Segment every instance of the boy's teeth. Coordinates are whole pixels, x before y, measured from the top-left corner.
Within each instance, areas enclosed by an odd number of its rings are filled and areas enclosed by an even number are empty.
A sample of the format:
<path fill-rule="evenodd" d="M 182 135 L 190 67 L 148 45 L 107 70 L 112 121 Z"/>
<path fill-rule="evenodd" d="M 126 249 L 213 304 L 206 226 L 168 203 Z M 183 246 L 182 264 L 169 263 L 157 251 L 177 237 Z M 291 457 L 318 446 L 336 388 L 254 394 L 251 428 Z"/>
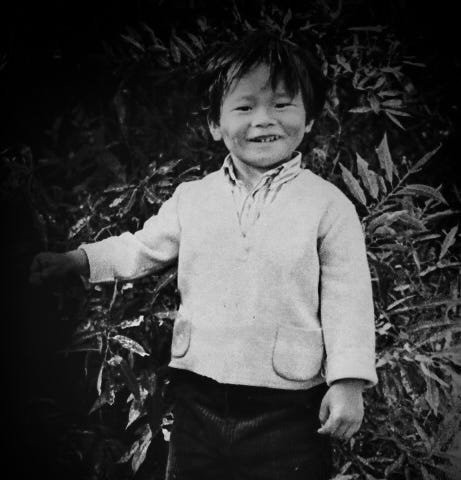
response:
<path fill-rule="evenodd" d="M 277 140 L 277 137 L 275 136 L 268 136 L 270 137 L 265 137 L 255 138 L 253 141 L 265 143 L 265 142 L 269 142 Z"/>

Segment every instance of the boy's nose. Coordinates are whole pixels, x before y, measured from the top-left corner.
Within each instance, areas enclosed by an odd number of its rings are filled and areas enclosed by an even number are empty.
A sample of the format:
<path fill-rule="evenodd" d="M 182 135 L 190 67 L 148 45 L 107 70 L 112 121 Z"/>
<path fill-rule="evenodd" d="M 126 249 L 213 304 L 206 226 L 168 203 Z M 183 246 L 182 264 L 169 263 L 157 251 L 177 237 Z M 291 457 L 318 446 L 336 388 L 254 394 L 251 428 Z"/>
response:
<path fill-rule="evenodd" d="M 252 126 L 257 127 L 264 127 L 272 125 L 275 123 L 273 118 L 267 108 L 259 108 L 254 111 L 254 114 L 252 120 Z"/>

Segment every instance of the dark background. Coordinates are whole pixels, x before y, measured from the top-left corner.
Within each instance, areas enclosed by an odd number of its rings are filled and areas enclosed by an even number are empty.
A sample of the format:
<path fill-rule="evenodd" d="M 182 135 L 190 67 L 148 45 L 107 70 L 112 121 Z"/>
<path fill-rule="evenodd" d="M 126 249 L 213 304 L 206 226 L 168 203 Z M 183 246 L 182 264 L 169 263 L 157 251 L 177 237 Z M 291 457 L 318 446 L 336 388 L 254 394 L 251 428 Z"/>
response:
<path fill-rule="evenodd" d="M 46 146 L 46 134 L 57 114 L 70 107 L 76 98 L 95 103 L 106 87 L 104 73 L 98 59 L 102 49 L 102 41 L 110 42 L 119 38 L 127 26 L 145 22 L 161 34 L 187 18 L 190 1 L 101 0 L 92 2 L 43 0 L 29 4 L 23 1 L 2 2 L 1 13 L 3 45 L 0 51 L 0 121 L 0 149 L 29 145 L 38 157 Z M 56 351 L 64 347 L 74 327 L 61 319 L 58 312 L 57 298 L 47 290 L 28 286 L 27 279 L 29 264 L 39 244 L 21 198 L 13 198 L 10 204 L 2 205 L 3 272 L 2 305 L 6 309 L 2 317 L 2 324 L 3 436 L 8 448 L 3 447 L 4 462 L 17 479 L 46 472 L 47 478 L 81 478 L 78 471 L 64 471 L 54 464 L 54 456 L 59 449 L 60 436 L 71 423 L 85 423 L 88 407 L 80 394 L 84 380 L 80 361 L 56 355 Z M 456 127 L 459 119 L 460 58 L 458 50 L 459 26 L 456 2 L 445 1 L 431 2 L 390 0 L 386 1 L 357 1 L 356 18 L 348 20 L 351 24 L 390 25 L 397 35 L 429 67 L 416 73 L 414 79 L 417 89 L 425 92 L 426 99 L 437 116 Z M 445 162 L 432 165 L 427 172 L 434 184 L 456 183 L 458 176 L 458 137 L 452 133 L 443 146 Z M 220 15 L 219 2 L 199 2 L 194 2 L 194 8 L 203 10 L 203 15 Z M 251 8 L 258 8 L 258 2 L 254 2 Z M 292 2 L 279 2 L 288 7 Z"/>

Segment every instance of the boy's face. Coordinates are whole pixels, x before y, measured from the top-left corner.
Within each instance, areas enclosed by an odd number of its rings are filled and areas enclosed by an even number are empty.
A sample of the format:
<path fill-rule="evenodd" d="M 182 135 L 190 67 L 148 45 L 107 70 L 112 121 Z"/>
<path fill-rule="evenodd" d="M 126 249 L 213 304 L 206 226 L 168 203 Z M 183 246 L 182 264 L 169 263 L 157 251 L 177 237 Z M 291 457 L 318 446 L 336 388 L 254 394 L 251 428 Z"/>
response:
<path fill-rule="evenodd" d="M 312 122 L 306 125 L 306 114 L 302 96 L 300 92 L 294 97 L 289 96 L 283 82 L 279 82 L 275 90 L 272 89 L 269 78 L 269 67 L 263 63 L 250 70 L 245 76 L 233 83 L 223 101 L 219 125 L 210 124 L 210 132 L 216 141 L 223 140 L 227 148 L 233 157 L 234 161 L 239 161 L 251 168 L 262 170 L 270 169 L 291 159 L 293 151 L 299 146 L 305 133 L 310 131 Z"/>

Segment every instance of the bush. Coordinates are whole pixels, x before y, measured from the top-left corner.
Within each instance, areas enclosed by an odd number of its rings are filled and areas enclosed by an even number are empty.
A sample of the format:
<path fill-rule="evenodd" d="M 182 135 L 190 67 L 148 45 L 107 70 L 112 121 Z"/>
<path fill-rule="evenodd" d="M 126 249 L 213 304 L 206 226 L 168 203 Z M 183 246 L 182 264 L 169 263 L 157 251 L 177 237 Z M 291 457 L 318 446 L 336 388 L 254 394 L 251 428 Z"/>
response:
<path fill-rule="evenodd" d="M 201 177 L 220 166 L 224 150 L 210 140 L 203 114 L 189 84 L 202 51 L 261 25 L 291 39 L 306 36 L 318 42 L 323 68 L 331 83 L 327 104 L 311 135 L 302 143 L 304 165 L 341 187 L 356 204 L 365 231 L 375 299 L 379 385 L 366 392 L 367 415 L 362 429 L 348 445 L 336 444 L 337 479 L 441 479 L 455 458 L 450 446 L 460 428 L 460 354 L 459 243 L 454 208 L 449 206 L 442 188 L 423 179 L 426 164 L 437 160 L 442 135 L 428 128 L 432 119 L 412 80 L 412 72 L 425 67 L 408 53 L 388 26 L 348 24 L 346 11 L 332 10 L 319 3 L 312 8 L 285 9 L 267 0 L 258 11 L 237 7 L 237 2 L 223 2 L 223 12 L 206 15 L 196 6 L 187 22 L 177 22 L 171 30 L 157 35 L 147 23 L 131 27 L 101 55 L 103 94 L 96 108 L 89 102 L 77 102 L 74 109 L 57 117 L 51 131 L 47 155 L 35 160 L 30 149 L 4 152 L 4 167 L 8 174 L 3 194 L 19 189 L 27 193 L 43 249 L 63 250 L 141 227 L 180 182 Z M 137 282 L 87 288 L 85 296 L 77 289 L 63 295 L 63 313 L 79 323 L 66 352 L 84 352 L 84 363 L 89 384 L 96 386 L 90 415 L 100 412 L 99 423 L 103 425 L 109 407 L 126 419 L 126 431 L 115 434 L 128 447 L 120 462 L 130 462 L 134 474 L 141 479 L 143 462 L 157 453 L 148 447 L 162 431 L 167 438 L 171 421 L 166 368 L 178 297 L 175 285 L 175 267 Z M 92 455 L 95 478 L 115 478 L 118 447 L 110 454 Z"/>

